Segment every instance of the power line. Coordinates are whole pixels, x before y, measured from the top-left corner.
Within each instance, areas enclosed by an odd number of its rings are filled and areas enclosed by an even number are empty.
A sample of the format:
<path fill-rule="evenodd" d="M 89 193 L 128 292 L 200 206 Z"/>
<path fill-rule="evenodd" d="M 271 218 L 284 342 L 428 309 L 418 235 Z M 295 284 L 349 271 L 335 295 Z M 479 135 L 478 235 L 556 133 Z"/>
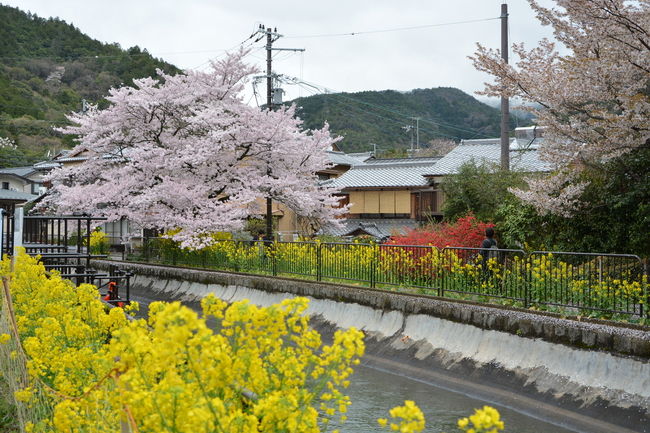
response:
<path fill-rule="evenodd" d="M 452 22 L 431 24 L 385 29 L 342 33 L 320 34 L 309 35 L 285 36 L 287 38 L 309 38 L 330 37 L 353 36 L 369 34 L 404 31 L 414 30 L 454 25 L 474 23 L 495 20 L 500 19 L 500 17 L 491 17 L 493 18 L 488 18 L 469 20 Z"/>

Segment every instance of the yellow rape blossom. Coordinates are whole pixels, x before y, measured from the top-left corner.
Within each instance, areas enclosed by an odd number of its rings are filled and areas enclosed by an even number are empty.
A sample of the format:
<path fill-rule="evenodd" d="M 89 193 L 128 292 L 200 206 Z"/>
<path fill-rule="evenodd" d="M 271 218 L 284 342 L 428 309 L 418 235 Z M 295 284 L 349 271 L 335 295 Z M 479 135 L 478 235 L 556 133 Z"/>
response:
<path fill-rule="evenodd" d="M 324 345 L 318 333 L 309 327 L 306 311 L 309 301 L 304 298 L 288 299 L 269 307 L 258 307 L 243 300 L 229 305 L 211 295 L 202 300 L 202 315 L 177 303 L 151 303 L 148 318 L 128 321 L 122 308 L 105 309 L 95 287 L 84 284 L 76 287 L 55 273 L 50 274 L 33 258 L 21 253 L 11 274 L 5 260 L 2 265 L 3 276 L 11 279 L 12 296 L 29 375 L 29 385 L 15 392 L 16 399 L 23 402 L 40 402 L 41 409 L 31 412 L 23 427 L 33 432 L 113 432 L 126 423 L 139 432 L 177 432 L 182 433 L 283 431 L 290 432 L 319 432 L 327 418 L 338 414 L 343 421 L 350 402 L 342 390 L 348 385 L 352 369 L 364 351 L 363 334 L 355 328 L 335 333 L 332 344 Z M 216 331 L 205 323 L 207 318 L 216 322 Z"/>

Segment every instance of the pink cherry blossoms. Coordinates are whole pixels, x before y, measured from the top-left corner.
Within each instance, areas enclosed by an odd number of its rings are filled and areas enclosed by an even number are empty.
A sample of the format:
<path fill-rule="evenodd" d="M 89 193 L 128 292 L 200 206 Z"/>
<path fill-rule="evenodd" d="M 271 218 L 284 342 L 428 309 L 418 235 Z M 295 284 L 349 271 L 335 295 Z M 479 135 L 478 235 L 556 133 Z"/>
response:
<path fill-rule="evenodd" d="M 241 94 L 245 83 L 254 69 L 241 62 L 245 52 L 241 51 L 213 64 L 210 73 L 190 71 L 172 77 L 159 70 L 159 77 L 134 80 L 134 86 L 112 89 L 108 97 L 109 107 L 101 110 L 94 107 L 84 115 L 77 113 L 68 117 L 76 125 L 64 128 L 62 132 L 78 136 L 78 150 L 85 149 L 90 158 L 81 164 L 58 169 L 49 176 L 54 188 L 46 204 L 62 212 L 83 211 L 117 220 L 124 217 L 150 228 L 181 230 L 173 237 L 188 247 L 201 247 L 210 241 L 209 232 L 237 230 L 248 216 L 264 213 L 260 205 L 268 195 L 275 201 L 284 204 L 301 216 L 316 220 L 332 220 L 345 210 L 335 208 L 337 201 L 330 189 L 318 185 L 316 173 L 329 165 L 325 151 L 337 140 L 330 136 L 327 125 L 321 130 L 302 131 L 300 120 L 294 117 L 294 108 L 282 107 L 273 112 L 243 104 Z"/>
<path fill-rule="evenodd" d="M 647 86 L 650 81 L 650 2 L 646 0 L 637 1 L 617 0 L 555 0 L 558 8 L 549 9 L 540 6 L 536 0 L 528 0 L 542 24 L 553 26 L 555 38 L 570 51 L 567 55 L 560 55 L 553 43 L 543 40 L 537 48 L 527 51 L 522 44 L 513 46 L 514 53 L 521 59 L 514 65 L 506 65 L 501 61 L 499 52 L 479 45 L 473 60 L 476 68 L 489 73 L 496 78 L 495 84 L 486 84 L 485 95 L 498 96 L 503 94 L 541 105 L 539 109 L 531 108 L 537 118 L 537 124 L 546 126 L 544 143 L 540 149 L 540 156 L 551 163 L 557 169 L 549 178 L 530 181 L 530 191 L 515 191 L 519 197 L 532 204 L 541 212 L 568 215 L 580 206 L 579 197 L 586 184 L 581 175 L 583 170 L 592 168 L 641 146 L 650 145 L 650 93 Z"/>
<path fill-rule="evenodd" d="M 3 148 L 16 149 L 17 147 L 14 141 L 7 137 L 0 137 L 0 148 Z"/>

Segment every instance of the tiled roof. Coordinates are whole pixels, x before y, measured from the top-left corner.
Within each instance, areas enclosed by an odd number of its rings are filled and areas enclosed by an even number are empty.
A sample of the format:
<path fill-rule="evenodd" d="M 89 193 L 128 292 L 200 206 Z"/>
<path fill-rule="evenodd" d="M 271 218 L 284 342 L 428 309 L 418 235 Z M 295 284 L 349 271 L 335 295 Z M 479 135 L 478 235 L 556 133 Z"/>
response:
<path fill-rule="evenodd" d="M 62 164 L 55 161 L 42 161 L 34 164 L 34 168 L 40 170 L 56 168 L 60 167 Z"/>
<path fill-rule="evenodd" d="M 418 161 L 418 159 L 413 159 L 405 163 L 404 161 L 396 162 L 377 163 L 358 165 L 353 167 L 339 177 L 330 181 L 329 185 L 339 188 L 389 187 L 427 186 L 427 182 L 424 175 L 432 171 L 435 161 Z"/>
<path fill-rule="evenodd" d="M 350 236 L 357 231 L 362 231 L 370 235 L 380 239 L 388 237 L 396 233 L 404 234 L 409 230 L 417 227 L 417 221 L 410 219 L 345 219 L 341 227 L 327 226 L 323 227 L 322 232 L 324 234 L 336 236 Z"/>
<path fill-rule="evenodd" d="M 444 175 L 455 174 L 462 165 L 473 160 L 477 163 L 494 163 L 498 164 L 500 160 L 500 145 L 498 139 L 491 139 L 487 140 L 467 140 L 463 142 L 438 161 L 426 174 L 429 175 Z M 535 146 L 528 147 L 528 143 L 519 142 L 515 139 L 511 139 L 510 161 L 512 170 L 527 172 L 546 172 L 551 170 L 550 164 L 539 159 L 539 155 Z"/>
<path fill-rule="evenodd" d="M 357 153 L 348 153 L 347 156 L 352 158 L 360 162 L 365 162 L 373 158 L 374 158 L 374 156 L 373 152 L 361 152 Z"/>
<path fill-rule="evenodd" d="M 10 174 L 22 177 L 26 177 L 27 176 L 35 171 L 33 167 L 31 166 L 25 166 L 21 167 L 16 167 L 4 168 L 0 169 L 0 174 Z"/>
<path fill-rule="evenodd" d="M 39 196 L 27 193 L 11 190 L 0 189 L 0 200 L 14 201 L 19 202 L 23 202 L 33 200 Z"/>
<path fill-rule="evenodd" d="M 63 162 L 68 162 L 85 161 L 89 159 L 89 157 L 87 156 L 81 156 L 77 157 L 61 157 L 54 160 L 52 161 Z"/>
<path fill-rule="evenodd" d="M 415 158 L 400 158 L 370 159 L 363 164 L 378 166 L 378 165 L 389 166 L 399 166 L 419 164 L 435 164 L 442 157 L 419 157 Z"/>
<path fill-rule="evenodd" d="M 335 165 L 344 165 L 351 166 L 360 164 L 364 163 L 360 159 L 354 158 L 348 155 L 343 152 L 337 151 L 327 151 L 327 155 L 330 161 Z"/>

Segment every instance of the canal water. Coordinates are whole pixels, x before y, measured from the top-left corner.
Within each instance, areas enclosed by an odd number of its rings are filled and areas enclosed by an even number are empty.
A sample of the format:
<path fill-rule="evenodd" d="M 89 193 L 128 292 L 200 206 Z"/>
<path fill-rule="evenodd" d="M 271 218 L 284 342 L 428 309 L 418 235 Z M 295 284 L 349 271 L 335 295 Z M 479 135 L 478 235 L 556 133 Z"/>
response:
<path fill-rule="evenodd" d="M 350 380 L 351 384 L 345 391 L 350 397 L 352 403 L 348 411 L 348 419 L 344 424 L 331 423 L 329 432 L 337 428 L 343 433 L 362 433 L 387 432 L 391 429 L 382 429 L 377 422 L 377 418 L 390 418 L 388 413 L 389 409 L 403 404 L 405 400 L 414 400 L 424 413 L 426 421 L 425 433 L 453 433 L 458 432 L 456 425 L 458 419 L 472 414 L 476 408 L 480 408 L 487 404 L 498 409 L 506 426 L 505 433 L 566 433 L 575 431 L 545 422 L 507 408 L 475 398 L 463 393 L 444 389 L 434 385 L 363 365 L 355 366 L 355 371 Z M 134 289 L 131 299 L 139 302 L 141 307 L 137 317 L 147 317 L 149 303 L 157 300 L 173 301 L 164 295 L 155 297 Z M 190 308 L 200 312 L 200 304 L 196 302 L 183 302 Z"/>
<path fill-rule="evenodd" d="M 516 433 L 562 433 L 574 431 L 533 418 L 510 409 L 425 383 L 362 365 L 356 367 L 347 392 L 352 402 L 348 415 L 348 420 L 343 424 L 335 426 L 344 433 L 362 433 L 387 432 L 391 430 L 379 427 L 377 418 L 389 418 L 388 409 L 403 404 L 405 400 L 414 400 L 424 413 L 426 421 L 425 433 L 437 433 L 442 432 L 451 433 L 458 432 L 456 425 L 458 419 L 472 414 L 475 408 L 480 408 L 487 404 L 498 409 L 506 426 L 505 432 Z"/>

